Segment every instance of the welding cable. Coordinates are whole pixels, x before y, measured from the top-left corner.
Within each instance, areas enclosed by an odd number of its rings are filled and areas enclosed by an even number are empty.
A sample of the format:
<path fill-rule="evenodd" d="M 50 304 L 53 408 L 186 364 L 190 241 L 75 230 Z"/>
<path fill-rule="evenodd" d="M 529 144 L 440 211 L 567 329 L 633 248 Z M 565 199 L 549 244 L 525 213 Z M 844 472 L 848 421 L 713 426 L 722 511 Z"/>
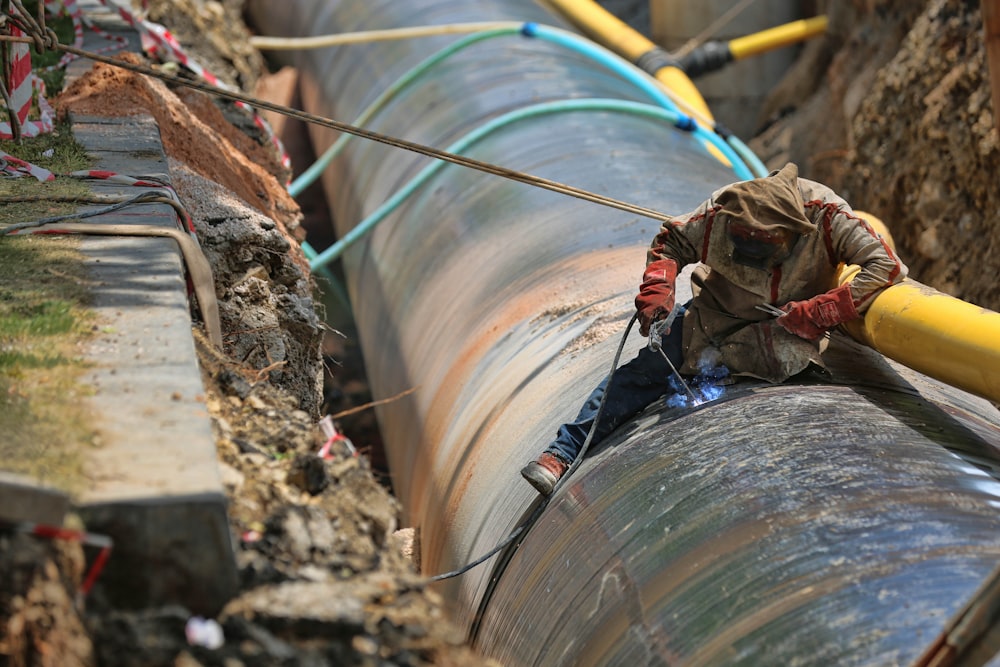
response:
<path fill-rule="evenodd" d="M 318 125 L 360 137 L 508 179 L 642 216 L 663 222 L 669 220 L 670 216 L 664 213 L 545 178 L 459 155 L 425 145 L 369 130 L 343 122 L 252 97 L 241 92 L 198 81 L 183 79 L 173 75 L 168 75 L 155 69 L 83 50 L 54 41 L 53 48 L 83 56 L 89 59 L 224 98 L 252 105 L 260 109 L 271 111 Z M 691 120 L 692 130 L 699 130 L 695 123 Z M 707 132 L 702 136 L 712 136 Z"/>
<path fill-rule="evenodd" d="M 526 520 L 519 525 L 503 540 L 485 554 L 455 570 L 428 577 L 423 581 L 429 583 L 436 582 L 459 576 L 472 569 L 510 545 L 519 538 L 525 537 L 556 493 L 567 481 L 581 464 L 592 443 L 606 403 L 608 392 L 604 391 L 592 424 L 577 456 L 554 486 L 550 494 L 542 497 L 539 503 Z M 606 386 L 610 386 L 611 378 L 618 367 L 625 344 L 638 316 L 637 312 L 631 316 L 616 351 L 607 380 Z"/>
<path fill-rule="evenodd" d="M 275 112 L 307 122 L 374 141 L 512 180 L 660 221 L 670 220 L 670 216 L 664 213 L 545 178 L 447 152 L 433 147 L 365 129 L 351 124 L 266 101 L 243 93 L 200 81 L 190 80 L 166 74 L 153 68 L 124 61 L 80 49 L 54 41 L 53 48 L 83 56 L 89 59 L 210 94 L 215 96 L 248 104 L 261 109 Z"/>
<path fill-rule="evenodd" d="M 448 153 L 459 154 L 488 135 L 521 120 L 547 114 L 583 111 L 618 112 L 667 121 L 676 126 L 681 122 L 683 129 L 700 138 L 710 138 L 723 146 L 722 140 L 690 121 L 689 117 L 653 105 L 616 99 L 587 98 L 549 102 L 521 108 L 495 118 L 464 136 L 446 149 Z M 309 262 L 313 270 L 325 266 L 339 257 L 352 245 L 366 235 L 379 224 L 413 193 L 442 168 L 446 163 L 438 161 L 427 166 L 372 213 L 356 225 L 346 234 Z"/>
<path fill-rule="evenodd" d="M 371 120 L 393 98 L 432 68 L 456 53 L 480 41 L 519 33 L 527 37 L 541 39 L 580 54 L 608 69 L 634 85 L 663 108 L 684 115 L 677 103 L 659 82 L 607 49 L 567 31 L 534 23 L 497 23 L 495 27 L 477 32 L 446 47 L 414 66 L 387 88 L 354 120 L 353 125 L 362 126 Z M 748 179 L 767 175 L 768 170 L 746 145 L 733 135 L 708 121 L 708 125 L 716 131 L 698 133 L 704 142 L 714 147 L 727 159 L 739 178 Z M 352 135 L 343 133 L 322 155 L 289 185 L 288 192 L 296 198 L 309 186 L 316 181 L 345 148 Z M 313 270 L 325 271 L 326 265 L 343 251 L 332 246 L 320 254 L 307 242 L 302 242 L 301 247 Z M 691 129 L 692 123 L 682 120 L 672 121 L 681 129 Z M 327 273 L 326 278 L 332 283 L 337 282 Z"/>
<path fill-rule="evenodd" d="M 22 230 L 73 219 L 84 219 L 114 212 L 129 206 L 146 203 L 169 203 L 169 198 L 155 192 L 144 192 L 126 199 L 119 199 L 107 206 L 89 211 L 73 213 L 26 222 L 12 224 L 0 229 L 0 236 L 16 233 Z"/>
<path fill-rule="evenodd" d="M 171 206 L 177 214 L 180 228 L 194 235 L 193 223 L 189 214 L 174 193 L 167 189 L 160 192 L 145 192 L 126 199 L 115 197 L 96 195 L 83 196 L 35 195 L 0 196 L 0 203 L 9 203 L 48 202 L 107 205 L 105 208 L 83 213 L 78 212 L 24 223 L 17 223 L 4 228 L 13 231 L 66 220 L 87 218 L 109 213 L 134 204 L 159 203 Z M 0 235 L 11 232 L 0 231 Z"/>

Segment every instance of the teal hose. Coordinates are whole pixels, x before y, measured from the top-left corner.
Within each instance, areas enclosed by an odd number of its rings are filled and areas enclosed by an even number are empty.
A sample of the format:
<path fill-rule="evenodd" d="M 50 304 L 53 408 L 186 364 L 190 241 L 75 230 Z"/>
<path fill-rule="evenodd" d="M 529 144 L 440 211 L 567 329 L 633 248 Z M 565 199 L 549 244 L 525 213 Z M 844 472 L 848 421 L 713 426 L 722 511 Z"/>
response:
<path fill-rule="evenodd" d="M 409 70 L 378 96 L 356 119 L 353 124 L 360 126 L 368 122 L 396 95 L 433 66 L 470 45 L 487 39 L 516 33 L 520 30 L 514 27 L 507 29 L 496 29 L 475 33 L 459 40 L 429 57 Z M 325 151 L 315 162 L 290 184 L 288 191 L 293 197 L 297 196 L 316 180 L 342 151 L 353 135 L 344 134 Z"/>
<path fill-rule="evenodd" d="M 731 134 L 725 139 L 740 155 L 756 177 L 764 177 L 769 174 L 769 170 L 750 148 L 744 142 L 734 135 Z"/>
<path fill-rule="evenodd" d="M 470 132 L 447 148 L 447 152 L 460 153 L 485 137 L 506 126 L 525 119 L 549 114 L 573 111 L 606 111 L 627 113 L 669 122 L 673 124 L 686 123 L 690 120 L 678 112 L 643 103 L 616 99 L 592 99 L 554 101 L 517 109 L 494 119 Z M 415 191 L 448 163 L 438 160 L 426 167 L 370 215 L 352 229 L 339 240 L 310 261 L 311 268 L 316 270 L 339 258 L 350 246 L 368 233 L 381 222 Z M 693 131 L 694 136 L 704 139 L 706 135 L 717 136 L 697 126 Z"/>
<path fill-rule="evenodd" d="M 526 23 L 520 32 L 529 37 L 537 37 L 558 45 L 590 58 L 634 85 L 665 109 L 677 113 L 684 120 L 674 123 L 681 129 L 688 130 L 697 126 L 694 120 L 683 113 L 664 91 L 658 81 L 607 49 L 567 31 L 537 24 Z M 730 163 L 738 177 L 745 180 L 754 178 L 753 174 L 744 161 L 728 143 L 716 134 L 711 132 L 700 132 L 700 137 L 721 152 Z"/>
<path fill-rule="evenodd" d="M 496 37 L 520 33 L 528 37 L 539 38 L 586 56 L 633 84 L 666 112 L 658 117 L 670 122 L 680 129 L 691 132 L 703 142 L 716 148 L 728 161 L 739 178 L 748 179 L 768 174 L 767 169 L 746 145 L 733 135 L 726 139 L 704 129 L 683 113 L 662 89 L 657 81 L 607 49 L 567 31 L 528 22 L 519 27 L 501 28 L 474 33 L 457 41 L 434 54 L 409 70 L 386 89 L 358 116 L 353 124 L 361 126 L 368 122 L 398 94 L 435 65 L 475 43 Z M 319 254 L 306 241 L 301 246 L 313 270 L 323 270 L 349 246 L 375 226 L 412 192 L 411 186 L 418 187 L 422 178 L 431 176 L 443 163 L 439 162 L 426 169 L 375 212 L 336 243 Z M 289 191 L 294 198 L 316 181 L 343 150 L 353 135 L 344 134 L 312 165 L 290 184 Z M 498 118 L 456 142 L 448 152 L 458 152 L 504 124 L 542 113 L 551 113 L 560 106 L 558 102 L 526 108 L 521 116 L 517 111 Z M 622 101 L 622 105 L 612 109 L 609 105 L 603 109 L 649 116 L 652 106 Z M 568 103 L 566 110 L 582 110 L 586 105 L 578 107 Z M 566 102 L 589 102 L 584 99 Z M 601 100 L 606 105 L 613 100 Z"/>
<path fill-rule="evenodd" d="M 678 114 L 682 113 L 677 106 L 663 91 L 655 80 L 606 49 L 574 34 L 560 29 L 529 23 L 519 27 L 502 28 L 475 33 L 459 40 L 429 57 L 409 70 L 376 98 L 357 118 L 353 124 L 362 126 L 369 121 L 394 97 L 432 67 L 454 54 L 475 43 L 488 39 L 520 33 L 529 37 L 539 38 L 575 51 L 592 59 L 635 85 L 661 106 Z M 320 158 L 289 185 L 289 193 L 295 197 L 316 180 L 342 151 L 352 135 L 342 135 Z M 729 160 L 738 176 L 745 179 L 754 177 L 750 169 L 743 169 L 745 161 L 730 145 L 714 134 L 702 135 Z M 761 164 L 757 175 L 766 175 L 767 171 Z M 759 160 L 744 146 L 746 151 L 759 166 Z"/>

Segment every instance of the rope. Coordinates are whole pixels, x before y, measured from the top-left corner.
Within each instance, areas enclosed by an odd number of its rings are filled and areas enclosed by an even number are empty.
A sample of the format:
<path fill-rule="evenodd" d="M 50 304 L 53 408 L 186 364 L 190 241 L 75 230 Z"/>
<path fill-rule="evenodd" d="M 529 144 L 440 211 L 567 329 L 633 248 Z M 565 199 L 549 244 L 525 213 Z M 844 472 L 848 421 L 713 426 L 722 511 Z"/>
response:
<path fill-rule="evenodd" d="M 684 117 L 673 111 L 652 105 L 615 99 L 603 99 L 580 98 L 543 103 L 517 109 L 494 119 L 470 132 L 449 146 L 448 150 L 453 153 L 466 150 L 472 145 L 491 133 L 521 120 L 546 114 L 576 111 L 596 111 L 626 113 L 667 121 L 675 125 Z M 342 255 L 348 248 L 366 235 L 379 224 L 417 189 L 425 183 L 445 165 L 441 162 L 436 162 L 427 166 L 375 210 L 324 251 L 310 259 L 310 268 L 315 269 L 324 267 Z M 712 136 L 700 126 L 692 126 L 689 131 L 702 138 Z"/>
<path fill-rule="evenodd" d="M 721 16 L 714 21 L 700 33 L 689 40 L 676 51 L 670 55 L 679 60 L 705 42 L 747 8 L 755 0 L 743 0 L 731 8 Z"/>
<path fill-rule="evenodd" d="M 99 62 L 162 80 L 168 83 L 187 87 L 224 98 L 246 103 L 258 108 L 281 114 L 352 135 L 512 180 L 663 222 L 672 219 L 668 214 L 548 179 L 451 153 L 435 148 L 372 131 L 343 122 L 255 98 L 237 91 L 223 89 L 217 86 L 164 74 L 151 68 L 90 52 L 63 44 L 56 44 L 55 48 Z"/>

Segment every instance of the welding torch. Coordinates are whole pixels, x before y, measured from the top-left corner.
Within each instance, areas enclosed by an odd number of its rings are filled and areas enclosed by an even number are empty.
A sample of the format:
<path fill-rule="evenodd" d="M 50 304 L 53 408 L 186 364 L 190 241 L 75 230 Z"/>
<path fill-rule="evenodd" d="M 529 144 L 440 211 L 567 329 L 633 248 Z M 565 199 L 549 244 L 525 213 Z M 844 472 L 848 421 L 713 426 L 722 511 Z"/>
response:
<path fill-rule="evenodd" d="M 700 401 L 690 388 L 662 348 L 662 338 L 664 334 L 669 332 L 674 321 L 682 308 L 679 304 L 675 306 L 666 319 L 652 322 L 649 328 L 649 337 L 648 348 L 655 352 L 659 352 L 667 363 L 676 379 L 684 389 L 694 404 L 698 404 Z"/>

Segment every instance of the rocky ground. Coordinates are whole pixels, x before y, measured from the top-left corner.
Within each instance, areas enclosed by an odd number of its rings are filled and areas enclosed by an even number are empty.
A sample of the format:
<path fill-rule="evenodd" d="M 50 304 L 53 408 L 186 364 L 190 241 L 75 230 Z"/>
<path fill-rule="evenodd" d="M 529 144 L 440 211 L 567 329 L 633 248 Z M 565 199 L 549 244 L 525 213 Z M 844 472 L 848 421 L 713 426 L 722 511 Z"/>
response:
<path fill-rule="evenodd" d="M 105 608 L 96 595 L 81 614 L 71 604 L 83 571 L 80 549 L 19 537 L 0 537 L 0 571 L 11 572 L 12 590 L 0 591 L 0 608 L 6 629 L 0 649 L 11 665 L 163 665 L 482 664 L 446 619 L 446 603 L 419 583 L 398 532 L 398 506 L 368 460 L 341 443 L 326 461 L 314 456 L 325 439 L 315 424 L 319 416 L 361 406 L 366 400 L 362 366 L 349 336 L 326 330 L 314 309 L 313 286 L 297 242 L 310 227 L 308 218 L 282 187 L 287 175 L 259 139 L 249 137 L 233 108 L 220 108 L 203 96 L 100 67 L 59 99 L 62 108 L 98 107 L 143 110 L 158 116 L 175 186 L 191 211 L 218 278 L 226 348 L 223 355 L 201 346 L 208 407 L 214 421 L 242 576 L 242 592 L 219 617 L 227 642 L 216 651 L 184 641 L 185 609 L 170 608 L 131 613 Z M 767 101 L 751 146 L 771 167 L 796 160 L 806 176 L 829 183 L 859 207 L 882 217 L 894 233 L 900 253 L 918 281 L 1000 311 L 1000 292 L 993 272 L 1000 267 L 997 177 L 1000 153 L 991 104 L 978 2 L 868 0 L 829 4 L 830 35 L 805 45 L 795 67 Z M 240 20 L 241 1 L 147 1 L 151 19 L 164 23 L 215 72 L 235 86 L 264 90 L 269 77 L 262 57 L 245 49 L 247 30 Z M 364 420 L 342 424 L 360 450 L 378 451 L 378 438 L 368 410 Z"/>
<path fill-rule="evenodd" d="M 810 43 L 762 112 L 762 130 L 749 144 L 770 165 L 790 159 L 801 164 L 805 176 L 829 183 L 857 207 L 875 214 L 887 224 L 914 279 L 978 305 L 1000 311 L 1000 288 L 996 279 L 1000 264 L 1000 193 L 996 187 L 1000 164 L 1000 145 L 992 103 L 979 2 L 940 0 L 916 3 L 904 0 L 826 3 L 831 26 L 827 37 Z"/>

